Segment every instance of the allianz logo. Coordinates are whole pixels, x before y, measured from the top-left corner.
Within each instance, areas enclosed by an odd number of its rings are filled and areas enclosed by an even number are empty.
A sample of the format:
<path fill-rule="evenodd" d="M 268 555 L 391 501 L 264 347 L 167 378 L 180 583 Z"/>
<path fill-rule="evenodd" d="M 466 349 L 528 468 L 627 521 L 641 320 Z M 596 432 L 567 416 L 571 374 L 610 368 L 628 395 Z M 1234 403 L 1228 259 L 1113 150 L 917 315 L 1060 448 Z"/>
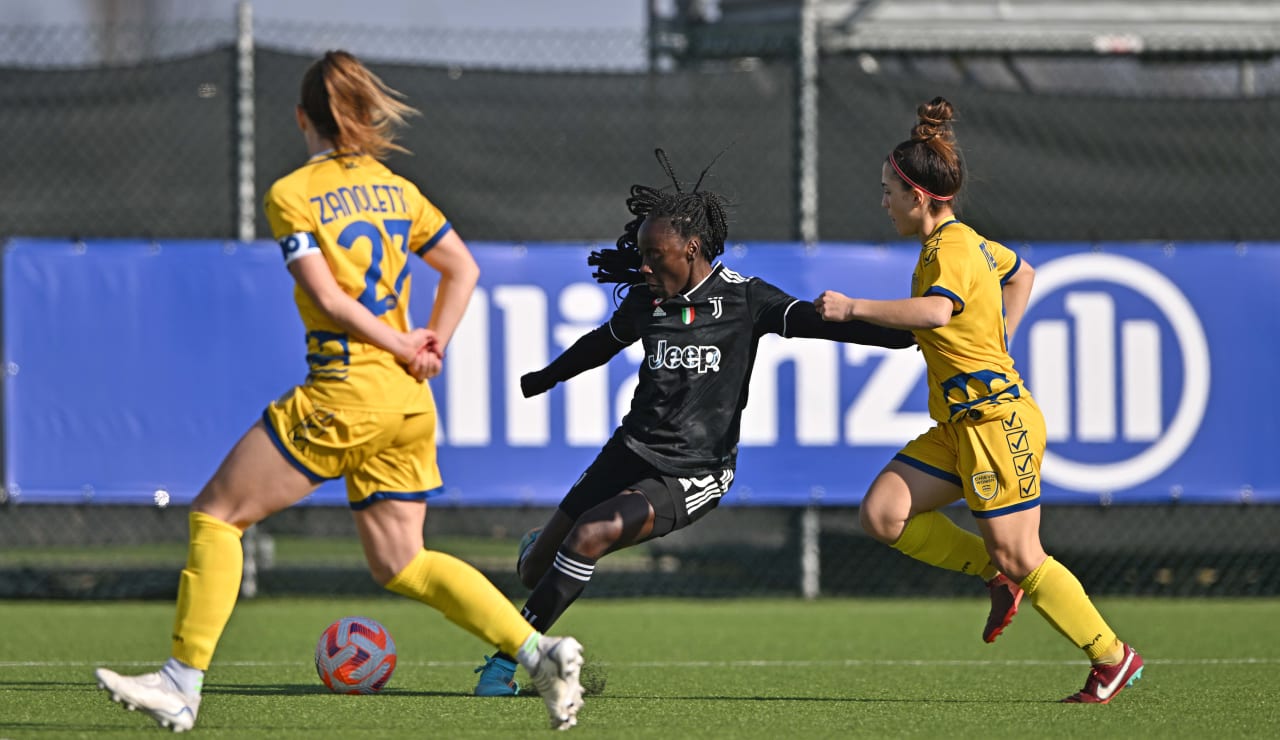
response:
<path fill-rule="evenodd" d="M 1046 482 L 1065 489 L 1094 492 L 1118 491 L 1153 479 L 1173 464 L 1192 443 L 1207 410 L 1211 377 L 1210 353 L 1203 325 L 1191 304 L 1172 281 L 1145 263 L 1117 255 L 1080 253 L 1037 265 L 1035 285 L 1027 311 L 1028 322 L 1015 338 L 1014 348 L 1020 371 L 1045 414 L 1049 446 L 1041 470 Z M 1151 318 L 1124 318 L 1123 309 L 1105 283 L 1136 293 L 1158 311 L 1169 327 L 1169 332 Z M 1129 443 L 1125 448 L 1141 450 L 1124 459 L 1103 462 L 1072 459 L 1071 454 L 1118 443 Z M 1061 301 L 1061 315 L 1038 319 L 1034 307 L 1052 296 Z M 1165 392 L 1168 376 L 1181 377 L 1180 387 Z M 1166 408 L 1172 395 L 1173 409 Z"/>
<path fill-rule="evenodd" d="M 1117 255 L 1091 253 L 1072 255 L 1036 264 L 1036 281 L 1027 316 L 1013 346 L 1018 368 L 1045 413 L 1050 443 L 1041 472 L 1046 483 L 1068 490 L 1095 492 L 1119 491 L 1151 480 L 1172 466 L 1193 442 L 1207 410 L 1211 373 L 1209 347 L 1199 316 L 1175 283 L 1147 264 Z M 715 347 L 660 346 L 648 355 L 637 341 L 606 365 L 587 371 L 554 392 L 526 400 L 519 392 L 519 375 L 538 368 L 608 318 L 613 308 L 609 293 L 594 283 L 573 283 L 557 291 L 531 284 L 505 284 L 476 289 L 472 305 L 452 341 L 443 382 L 434 385 L 442 406 L 440 442 L 449 446 L 586 447 L 602 445 L 629 409 L 639 365 L 716 371 L 720 357 Z M 897 448 L 933 424 L 923 409 L 927 379 L 919 353 L 768 335 L 761 337 L 740 434 L 742 446 Z M 1144 302 L 1142 316 L 1133 316 L 1133 293 Z M 1128 456 L 1098 461 L 1107 451 Z"/>

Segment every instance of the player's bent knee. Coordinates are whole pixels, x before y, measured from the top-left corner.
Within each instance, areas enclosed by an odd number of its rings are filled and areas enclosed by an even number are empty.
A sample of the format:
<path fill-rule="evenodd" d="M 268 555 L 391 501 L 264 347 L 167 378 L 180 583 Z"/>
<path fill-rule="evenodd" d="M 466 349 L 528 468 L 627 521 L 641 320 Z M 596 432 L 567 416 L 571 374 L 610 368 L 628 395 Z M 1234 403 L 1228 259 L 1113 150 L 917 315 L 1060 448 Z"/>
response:
<path fill-rule="evenodd" d="M 565 544 L 570 551 L 586 557 L 599 558 L 609 551 L 611 547 L 621 539 L 623 532 L 623 528 L 620 520 L 612 519 L 608 520 L 580 523 L 573 529 L 565 540 Z"/>
<path fill-rule="evenodd" d="M 374 582 L 381 587 L 386 588 L 391 581 L 396 576 L 389 569 L 369 564 L 369 570 L 370 576 Z"/>
<path fill-rule="evenodd" d="M 988 544 L 988 553 L 991 557 L 993 562 L 1000 571 L 1016 582 L 1020 582 L 1043 563 L 1047 557 L 1042 548 L 1027 548 L 1021 549 Z"/>
<path fill-rule="evenodd" d="M 880 542 L 891 545 L 902 535 L 903 523 L 878 511 L 874 507 L 864 506 L 859 509 L 859 521 L 862 528 L 868 535 Z"/>
<path fill-rule="evenodd" d="M 413 560 L 400 558 L 402 562 L 396 563 L 391 557 L 368 557 L 366 561 L 371 578 L 380 586 L 386 588 Z"/>

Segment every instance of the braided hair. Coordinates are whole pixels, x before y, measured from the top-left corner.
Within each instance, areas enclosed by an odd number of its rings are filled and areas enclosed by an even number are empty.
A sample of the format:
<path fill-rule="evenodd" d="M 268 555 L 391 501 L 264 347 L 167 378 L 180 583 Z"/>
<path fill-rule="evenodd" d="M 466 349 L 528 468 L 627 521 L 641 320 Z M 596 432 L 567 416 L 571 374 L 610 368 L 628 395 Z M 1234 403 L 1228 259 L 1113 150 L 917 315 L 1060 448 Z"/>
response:
<path fill-rule="evenodd" d="M 655 155 L 674 186 L 674 192 L 638 184 L 632 185 L 626 206 L 634 218 L 624 226 L 624 232 L 616 241 L 616 248 L 593 251 L 588 258 L 588 265 L 598 268 L 592 275 L 599 283 L 616 283 L 615 298 L 634 285 L 645 282 L 640 270 L 642 261 L 638 246 L 638 231 L 646 218 L 667 218 L 675 232 L 685 239 L 699 237 L 701 252 L 709 263 L 724 252 L 727 229 L 726 200 L 721 196 L 711 191 L 698 191 L 703 181 L 720 154 L 704 169 L 691 191 L 685 192 L 664 151 L 657 147 Z"/>

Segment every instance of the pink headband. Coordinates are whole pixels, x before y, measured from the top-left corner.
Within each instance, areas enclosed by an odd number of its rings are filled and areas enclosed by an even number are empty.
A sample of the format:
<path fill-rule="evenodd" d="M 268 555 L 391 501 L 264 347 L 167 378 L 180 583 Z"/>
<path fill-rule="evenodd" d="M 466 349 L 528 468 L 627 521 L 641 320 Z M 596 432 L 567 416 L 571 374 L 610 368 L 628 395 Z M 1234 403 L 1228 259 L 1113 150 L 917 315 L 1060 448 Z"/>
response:
<path fill-rule="evenodd" d="M 940 201 L 951 201 L 955 196 L 955 194 L 944 196 L 936 195 L 915 182 L 905 174 L 896 161 L 892 153 L 888 156 L 888 160 L 894 170 L 905 183 L 915 189 L 919 190 L 924 194 L 932 199 Z"/>

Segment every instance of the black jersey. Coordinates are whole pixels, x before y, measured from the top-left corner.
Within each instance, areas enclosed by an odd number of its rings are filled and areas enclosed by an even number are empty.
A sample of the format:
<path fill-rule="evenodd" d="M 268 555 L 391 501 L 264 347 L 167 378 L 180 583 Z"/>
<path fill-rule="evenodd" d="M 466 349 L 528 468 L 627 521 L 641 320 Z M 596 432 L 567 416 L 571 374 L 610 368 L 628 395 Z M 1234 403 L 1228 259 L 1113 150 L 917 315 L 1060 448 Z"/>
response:
<path fill-rule="evenodd" d="M 645 285 L 633 286 L 606 326 L 624 346 L 640 339 L 646 352 L 639 371 L 639 381 L 630 409 L 618 430 L 630 448 L 660 470 L 676 473 L 691 473 L 713 468 L 734 467 L 741 417 L 748 400 L 748 387 L 760 336 L 769 333 L 784 333 L 787 312 L 797 299 L 759 278 L 743 276 L 717 262 L 709 275 L 689 292 L 659 301 Z"/>
<path fill-rule="evenodd" d="M 914 341 L 910 332 L 876 326 L 862 321 L 828 322 L 819 317 L 813 303 L 799 300 L 759 278 L 742 276 L 718 262 L 704 280 L 686 293 L 661 301 L 643 284 L 634 285 L 608 322 L 580 338 L 546 368 L 521 376 L 521 386 L 525 397 L 538 394 L 591 368 L 601 366 L 627 346 L 641 339 L 645 351 L 631 408 L 614 436 L 660 471 L 671 474 L 692 474 L 735 467 L 742 410 L 747 404 L 749 382 L 760 337 L 771 332 L 787 337 L 811 337 L 893 348 L 909 347 Z"/>

